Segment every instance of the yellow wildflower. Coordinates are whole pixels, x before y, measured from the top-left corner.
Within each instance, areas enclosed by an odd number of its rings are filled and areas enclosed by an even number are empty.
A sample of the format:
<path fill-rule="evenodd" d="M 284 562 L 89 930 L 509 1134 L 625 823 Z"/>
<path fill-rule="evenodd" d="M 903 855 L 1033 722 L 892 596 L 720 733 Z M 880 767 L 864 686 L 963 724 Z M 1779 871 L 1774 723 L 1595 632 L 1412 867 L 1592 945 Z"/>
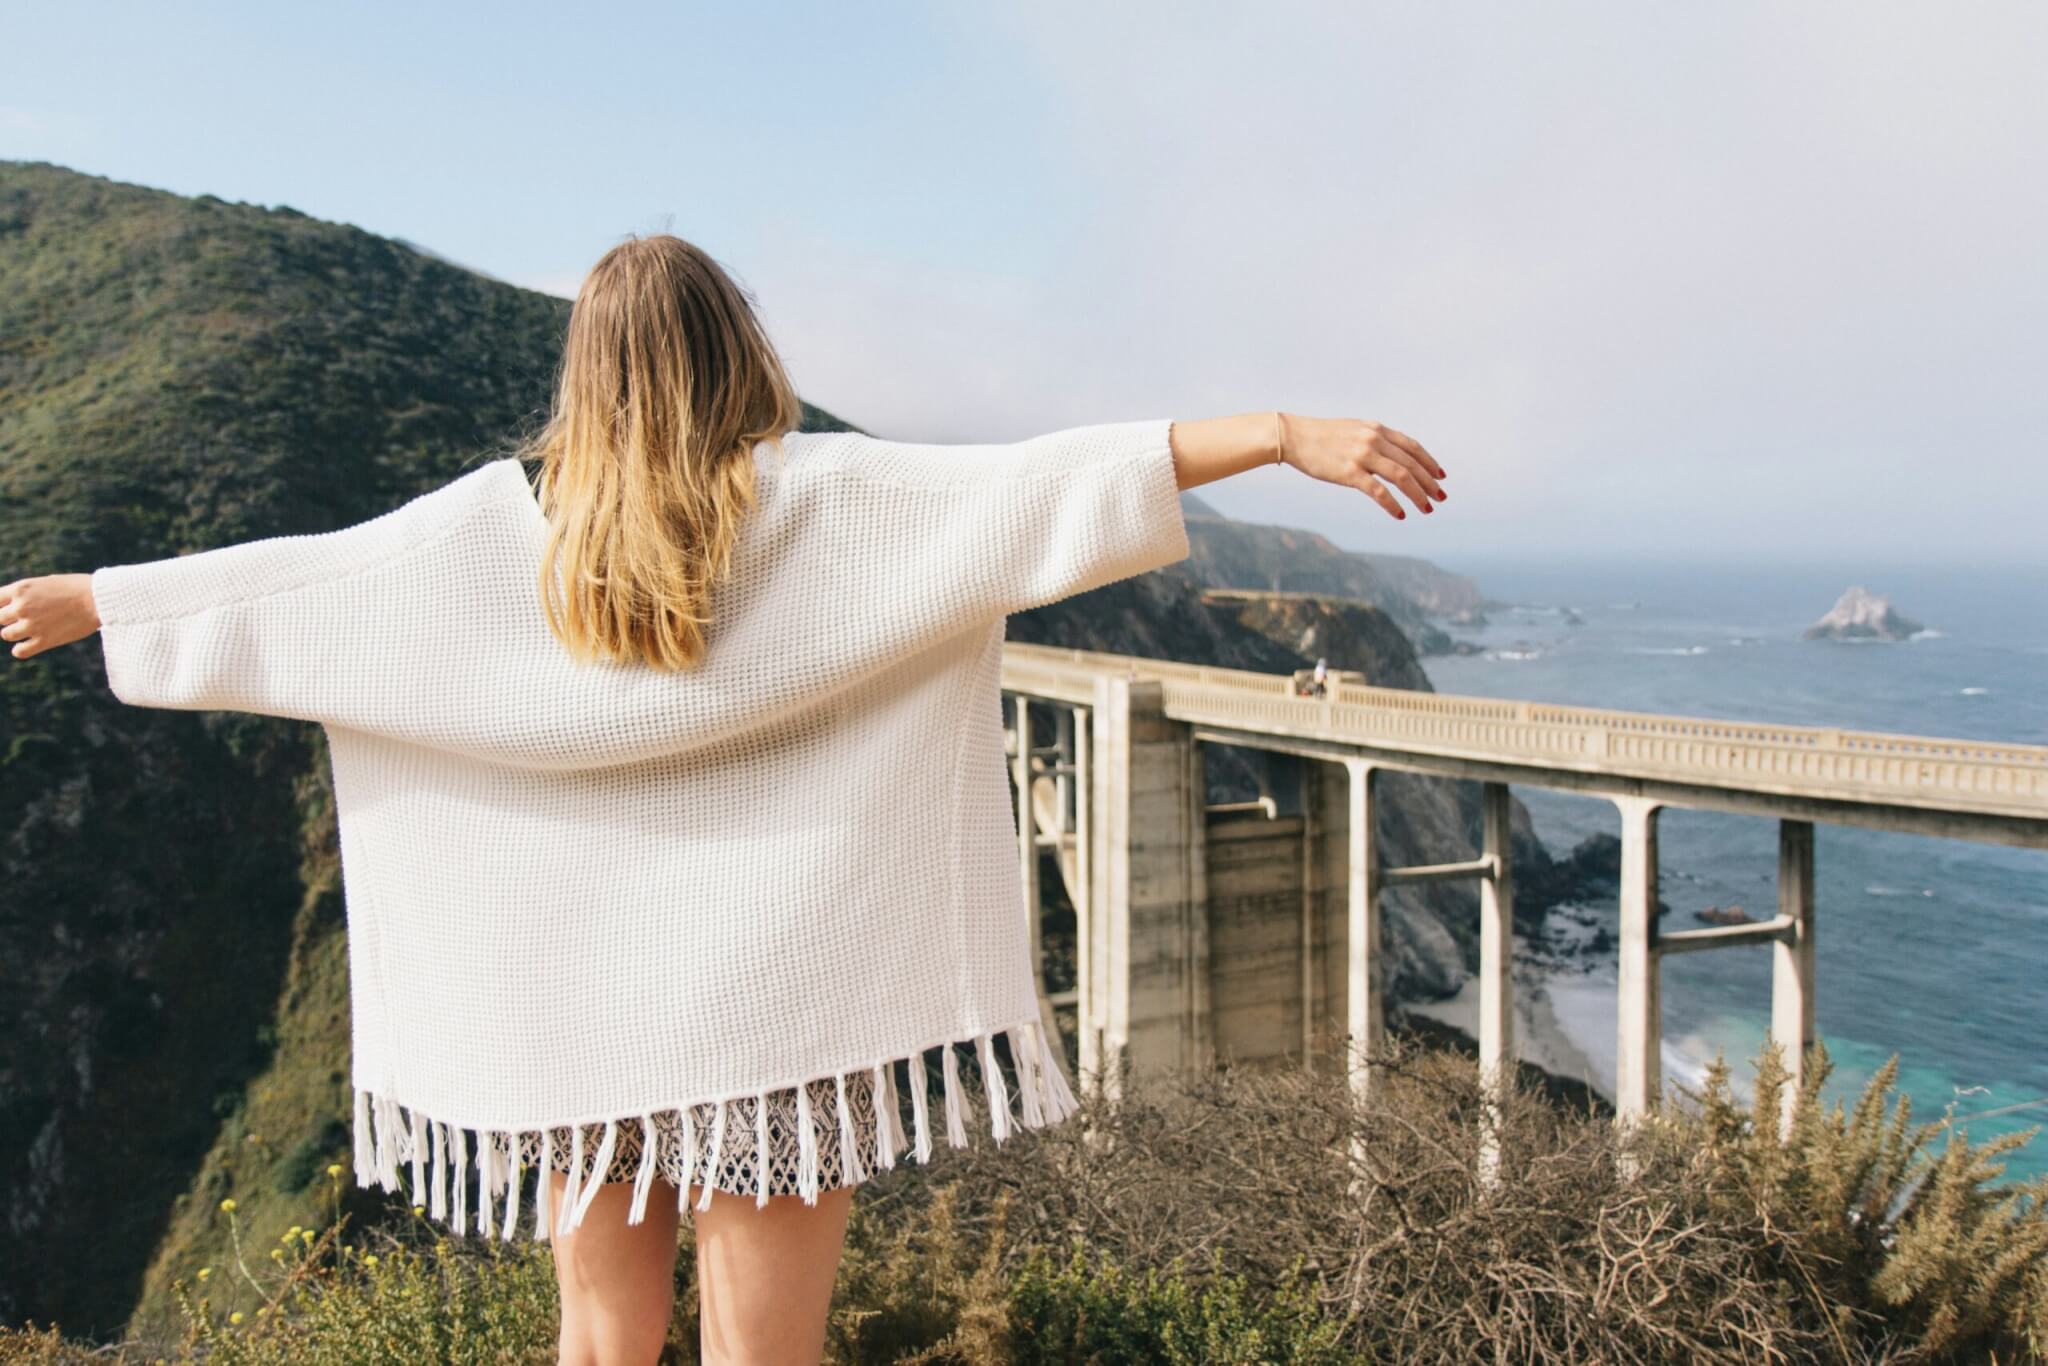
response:
<path fill-rule="evenodd" d="M 230 1313 L 229 1320 L 231 1324 L 238 1325 L 243 1321 L 244 1315 L 242 1311 L 237 1310 Z"/>
<path fill-rule="evenodd" d="M 315 1235 L 313 1231 L 309 1229 L 303 1231 L 301 1235 L 302 1241 L 310 1246 L 315 1240 Z"/>
<path fill-rule="evenodd" d="M 235 1200 L 231 1197 L 223 1199 L 220 1203 L 219 1208 L 225 1212 L 231 1212 L 235 1210 L 236 1206 Z"/>
<path fill-rule="evenodd" d="M 270 1254 L 273 1259 L 281 1260 L 284 1254 L 281 1248 L 273 1248 Z"/>
<path fill-rule="evenodd" d="M 422 1205 L 414 1205 L 411 1210 L 416 1217 L 422 1217 L 425 1213 L 425 1207 Z"/>
<path fill-rule="evenodd" d="M 341 1164 L 336 1163 L 334 1164 L 329 1164 L 326 1170 L 327 1174 L 331 1177 L 338 1177 L 343 1171 Z"/>
<path fill-rule="evenodd" d="M 201 1267 L 197 1272 L 197 1278 L 203 1281 L 207 1279 L 210 1275 L 211 1267 Z"/>
<path fill-rule="evenodd" d="M 364 1255 L 363 1260 L 366 1267 L 374 1267 L 379 1263 L 379 1258 L 377 1254 L 372 1253 Z"/>

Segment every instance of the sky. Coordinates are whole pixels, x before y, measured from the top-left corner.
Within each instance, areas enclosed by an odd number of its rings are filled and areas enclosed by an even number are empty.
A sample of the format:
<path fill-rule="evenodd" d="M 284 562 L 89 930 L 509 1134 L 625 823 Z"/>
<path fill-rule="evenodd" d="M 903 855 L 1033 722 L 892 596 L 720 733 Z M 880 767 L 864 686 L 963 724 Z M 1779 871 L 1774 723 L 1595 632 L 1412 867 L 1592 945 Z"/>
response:
<path fill-rule="evenodd" d="M 997 442 L 1092 422 L 1266 411 L 1379 420 L 1416 437 L 1443 463 L 1454 497 L 1437 513 L 1395 521 L 1363 493 L 1276 467 L 1201 488 L 1229 516 L 1312 529 L 1348 549 L 1494 561 L 1571 554 L 1840 565 L 1849 582 L 1902 563 L 2048 566 L 2048 5 L 2022 3 L 1420 3 L 687 4 L 31 4 L 0 0 L 0 158 L 38 160 L 169 190 L 292 208 L 413 242 L 507 281 L 571 297 L 587 265 L 630 233 L 675 232 L 707 249 L 748 289 L 804 396 L 883 437 Z"/>

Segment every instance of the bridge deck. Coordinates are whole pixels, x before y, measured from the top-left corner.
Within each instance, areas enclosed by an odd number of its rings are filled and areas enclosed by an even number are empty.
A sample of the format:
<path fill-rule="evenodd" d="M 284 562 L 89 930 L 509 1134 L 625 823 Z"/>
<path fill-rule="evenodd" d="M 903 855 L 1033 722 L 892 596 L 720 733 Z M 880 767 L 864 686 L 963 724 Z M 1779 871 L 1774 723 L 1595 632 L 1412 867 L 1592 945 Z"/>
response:
<path fill-rule="evenodd" d="M 1008 691 L 1086 706 L 1103 673 L 1160 679 L 1168 716 L 1195 725 L 1203 739 L 1328 757 L 1367 756 L 1392 767 L 1490 781 L 1520 782 L 1610 796 L 1648 796 L 1675 805 L 1861 825 L 2048 849 L 2048 747 L 1821 727 L 1802 727 L 1377 687 L 1335 678 L 1321 699 L 1294 696 L 1290 676 L 1099 652 L 1011 643 L 1006 649 L 1002 685 Z"/>

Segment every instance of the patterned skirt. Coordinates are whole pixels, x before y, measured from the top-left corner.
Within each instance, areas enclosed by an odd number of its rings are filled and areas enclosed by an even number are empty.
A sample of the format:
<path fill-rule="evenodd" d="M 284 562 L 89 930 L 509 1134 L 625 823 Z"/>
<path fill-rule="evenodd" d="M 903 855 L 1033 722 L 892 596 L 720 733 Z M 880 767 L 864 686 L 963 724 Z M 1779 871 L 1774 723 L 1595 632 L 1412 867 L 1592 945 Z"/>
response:
<path fill-rule="evenodd" d="M 849 1179 L 838 1119 L 838 1090 L 831 1077 L 806 1083 L 816 1146 L 819 1191 L 858 1184 L 877 1169 L 883 1128 L 863 1073 L 850 1075 L 844 1090 L 854 1138 L 857 1172 Z M 756 1097 L 744 1095 L 725 1102 L 724 1130 L 713 1167 L 718 1104 L 712 1101 L 691 1106 L 694 1155 L 687 1165 L 692 1185 L 704 1185 L 708 1171 L 713 1189 L 752 1198 L 758 1192 Z M 771 1196 L 799 1194 L 800 1132 L 795 1087 L 767 1092 L 767 1193 Z M 669 1109 L 649 1115 L 656 1133 L 656 1175 L 680 1187 L 686 1163 L 680 1110 Z M 638 1119 L 616 1126 L 613 1155 L 602 1180 L 633 1183 L 640 1172 L 645 1133 Z M 571 1125 L 552 1129 L 550 1166 L 565 1176 L 578 1169 Z M 582 1125 L 580 1181 L 588 1183 L 605 1126 Z M 520 1162 L 528 1168 L 541 1162 L 541 1134 L 531 1130 L 520 1135 Z M 891 1158 L 909 1146 L 899 1124 L 889 1130 Z"/>

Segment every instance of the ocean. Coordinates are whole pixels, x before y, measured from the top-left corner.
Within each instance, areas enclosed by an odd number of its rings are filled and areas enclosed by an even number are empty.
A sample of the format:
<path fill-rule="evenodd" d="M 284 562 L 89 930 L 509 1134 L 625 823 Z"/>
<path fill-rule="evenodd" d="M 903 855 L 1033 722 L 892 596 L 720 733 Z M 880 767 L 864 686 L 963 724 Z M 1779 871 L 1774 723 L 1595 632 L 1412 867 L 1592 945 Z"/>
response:
<path fill-rule="evenodd" d="M 1611 560 L 1473 561 L 1446 565 L 1474 577 L 1489 597 L 1516 605 L 1489 613 L 1488 626 L 1451 630 L 1485 652 L 1423 661 L 1437 691 L 1691 715 L 2037 744 L 2048 743 L 2048 565 L 2026 569 L 1662 563 Z M 1823 1098 L 1851 1103 L 1873 1071 L 1893 1054 L 1916 1121 L 1950 1115 L 1973 1141 L 2039 1125 L 2045 1132 L 2006 1158 L 2006 1180 L 2048 1173 L 2048 852 L 1816 823 L 1817 1028 L 1835 1066 Z M 1665 1079 L 1696 1087 L 1706 1062 L 1720 1051 L 1745 1087 L 1769 1020 L 1770 948 L 1760 946 L 1676 956 L 1662 963 Z M 1671 928 L 1697 927 L 1696 909 L 1735 904 L 1764 915 L 1775 913 L 1775 820 L 1667 807 L 1659 815 L 1662 887 Z M 1545 984 L 1562 1029 L 1596 1067 L 1592 1082 L 1611 1095 L 1616 1010 L 1611 956 Z M 1800 634 L 1858 582 L 1928 629 L 1900 643 L 1806 642 Z M 1558 857 L 1592 832 L 1619 833 L 1615 807 L 1603 800 L 1516 785 L 1542 839 Z M 1616 921 L 1612 899 L 1556 916 L 1560 937 Z"/>

